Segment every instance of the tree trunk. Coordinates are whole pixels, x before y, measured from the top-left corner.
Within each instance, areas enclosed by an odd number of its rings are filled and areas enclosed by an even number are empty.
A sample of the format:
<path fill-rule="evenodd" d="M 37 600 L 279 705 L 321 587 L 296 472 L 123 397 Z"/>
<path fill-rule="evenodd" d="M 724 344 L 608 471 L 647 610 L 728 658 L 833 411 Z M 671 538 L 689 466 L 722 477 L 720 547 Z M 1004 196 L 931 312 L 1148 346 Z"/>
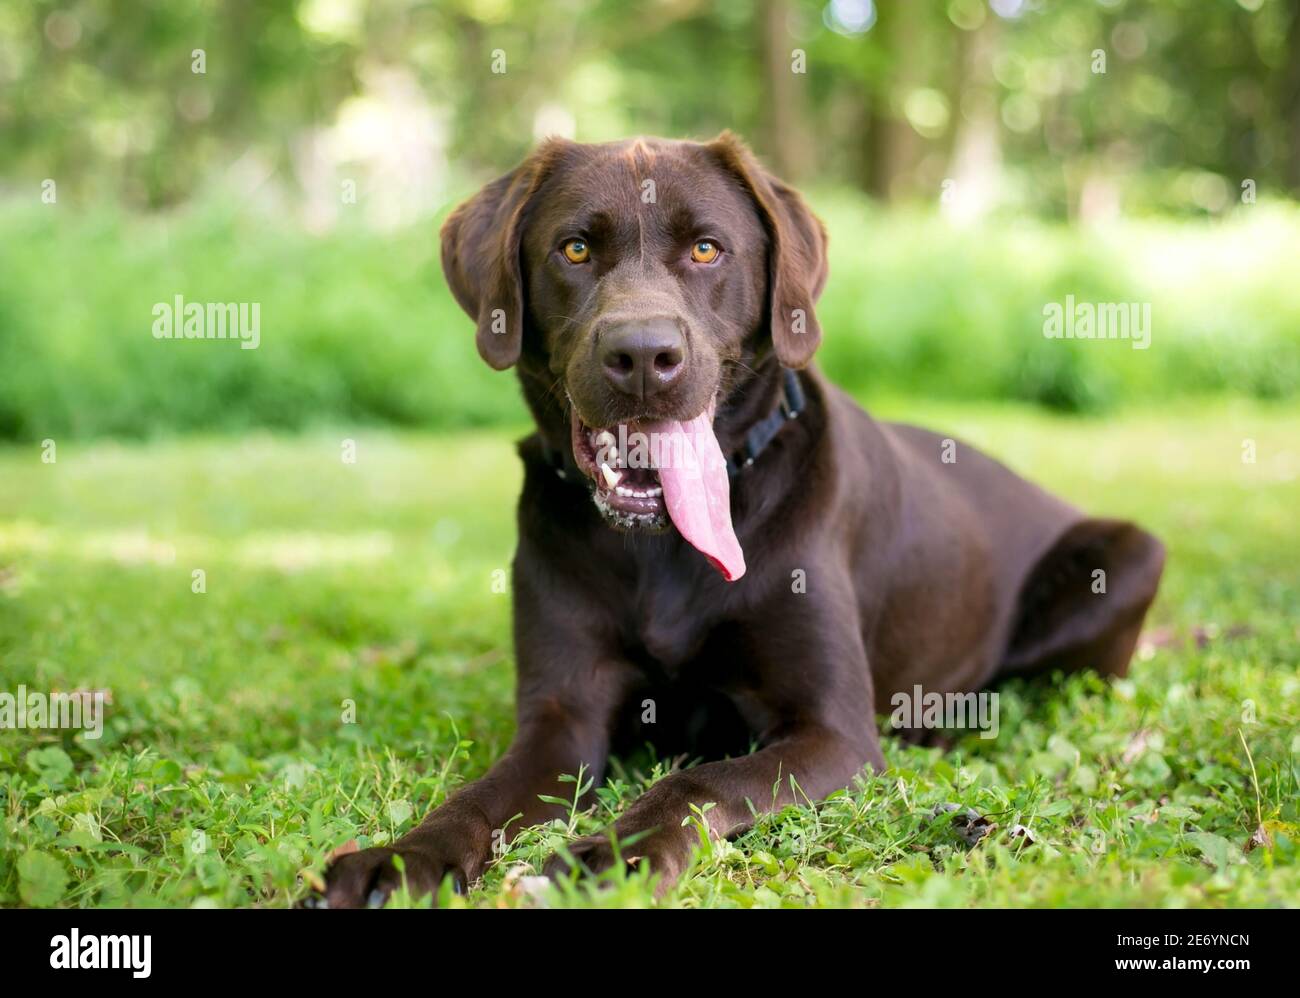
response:
<path fill-rule="evenodd" d="M 811 175 L 813 168 L 813 145 L 810 134 L 806 93 L 807 73 L 796 73 L 792 64 L 794 46 L 788 32 L 789 0 L 764 0 L 759 12 L 758 23 L 761 39 L 766 104 L 763 134 L 763 145 L 773 169 L 785 180 L 794 184 Z"/>
<path fill-rule="evenodd" d="M 947 177 L 954 183 L 944 204 L 946 213 L 961 219 L 975 219 L 986 213 L 996 202 L 1001 179 L 1001 138 L 995 82 L 992 73 L 992 65 L 997 49 L 1000 27 L 995 18 L 989 18 L 962 46 L 958 85 L 952 107 L 954 131 Z M 974 111 L 969 119 L 962 114 L 961 101 L 963 94 L 979 94 L 973 103 Z"/>
<path fill-rule="evenodd" d="M 902 103 L 910 91 L 924 82 L 926 69 L 918 65 L 917 53 L 923 50 L 918 41 L 921 32 L 919 3 L 907 2 L 879 8 L 878 30 L 884 33 L 884 44 L 895 68 L 880 93 L 871 97 L 869 136 L 868 191 L 886 201 L 902 193 L 918 158 L 920 146 L 919 137 L 901 112 Z"/>
<path fill-rule="evenodd" d="M 1300 195 L 1300 0 L 1291 0 L 1291 19 L 1287 36 L 1287 48 L 1289 56 L 1283 75 L 1282 93 L 1279 106 L 1284 116 L 1284 135 L 1290 151 L 1285 180 L 1293 195 Z"/>

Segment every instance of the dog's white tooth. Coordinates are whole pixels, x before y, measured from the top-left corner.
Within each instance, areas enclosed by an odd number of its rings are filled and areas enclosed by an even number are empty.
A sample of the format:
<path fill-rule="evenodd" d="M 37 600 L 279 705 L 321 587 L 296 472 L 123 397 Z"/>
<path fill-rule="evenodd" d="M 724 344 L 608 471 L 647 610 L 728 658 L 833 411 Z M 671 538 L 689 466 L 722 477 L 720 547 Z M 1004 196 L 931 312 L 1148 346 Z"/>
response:
<path fill-rule="evenodd" d="M 615 471 L 609 467 L 608 463 L 602 463 L 601 470 L 604 478 L 609 487 L 616 488 L 621 478 L 621 474 Z"/>

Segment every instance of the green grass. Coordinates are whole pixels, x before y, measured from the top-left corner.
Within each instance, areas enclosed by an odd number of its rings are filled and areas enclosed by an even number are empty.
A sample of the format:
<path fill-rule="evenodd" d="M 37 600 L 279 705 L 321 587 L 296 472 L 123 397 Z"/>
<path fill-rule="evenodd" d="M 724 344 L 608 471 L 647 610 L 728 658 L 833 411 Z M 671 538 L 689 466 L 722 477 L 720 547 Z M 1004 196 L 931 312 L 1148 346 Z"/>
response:
<path fill-rule="evenodd" d="M 362 846 L 391 840 L 505 749 L 513 725 L 508 596 L 493 593 L 493 574 L 510 560 L 518 468 L 506 434 L 490 430 L 443 437 L 351 431 L 295 437 L 254 436 L 131 445 L 59 443 L 56 464 L 41 463 L 39 444 L 0 449 L 0 690 L 106 688 L 113 694 L 102 739 L 31 729 L 0 732 L 0 904 L 285 906 L 301 896 L 329 850 L 354 837 Z M 674 906 L 1128 905 L 1221 906 L 1295 903 L 1300 894 L 1298 583 L 1300 560 L 1300 413 L 1256 403 L 1120 411 L 1105 422 L 1049 416 L 1023 407 L 884 404 L 884 409 L 960 433 L 1091 510 L 1137 518 L 1168 541 L 1170 566 L 1132 677 L 1109 685 L 1087 675 L 1005 688 L 999 739 L 963 738 L 947 753 L 885 741 L 891 771 L 817 806 L 787 808 L 735 842 L 704 846 L 692 871 L 661 903 Z M 602 829 L 664 766 L 640 759 L 616 768 L 594 807 L 554 826 L 522 830 L 461 905 L 531 904 L 518 879 L 568 836 Z M 652 904 L 650 885 L 633 875 L 600 891 L 552 890 L 550 905 Z M 973 848 L 931 810 L 948 801 L 979 810 L 999 827 Z M 358 439 L 357 464 L 340 461 L 342 437 Z M 1272 845 L 1242 849 L 1262 820 Z M 1020 847 L 1008 832 L 1022 823 L 1035 842 Z M 206 594 L 191 592 L 193 570 L 206 571 Z M 1242 463 L 1243 439 L 1255 441 L 1256 463 Z M 342 723 L 346 700 L 355 703 L 356 723 Z"/>

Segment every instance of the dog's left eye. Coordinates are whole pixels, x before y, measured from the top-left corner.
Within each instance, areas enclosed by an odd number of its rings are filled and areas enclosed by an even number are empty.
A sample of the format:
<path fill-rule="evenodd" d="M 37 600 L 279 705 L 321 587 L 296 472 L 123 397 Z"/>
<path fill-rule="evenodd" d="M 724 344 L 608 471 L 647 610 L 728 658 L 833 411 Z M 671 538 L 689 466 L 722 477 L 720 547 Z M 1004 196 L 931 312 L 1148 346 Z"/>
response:
<path fill-rule="evenodd" d="M 695 262 L 705 264 L 710 263 L 717 259 L 721 251 L 717 244 L 709 240 L 699 240 L 692 246 L 691 259 Z"/>
<path fill-rule="evenodd" d="M 589 258 L 589 247 L 585 240 L 579 239 L 569 239 L 562 247 L 565 257 L 570 263 L 579 264 L 586 262 Z"/>

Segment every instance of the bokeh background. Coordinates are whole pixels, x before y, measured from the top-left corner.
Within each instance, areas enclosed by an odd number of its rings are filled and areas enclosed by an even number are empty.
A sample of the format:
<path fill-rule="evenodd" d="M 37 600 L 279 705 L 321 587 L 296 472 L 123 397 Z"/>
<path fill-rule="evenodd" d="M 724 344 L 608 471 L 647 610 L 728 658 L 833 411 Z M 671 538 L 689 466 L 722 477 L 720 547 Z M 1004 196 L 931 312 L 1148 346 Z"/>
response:
<path fill-rule="evenodd" d="M 457 200 L 515 164 L 538 138 L 555 132 L 591 142 L 642 134 L 707 138 L 727 127 L 744 135 L 774 170 L 805 189 L 832 233 L 832 277 L 822 305 L 827 371 L 861 396 L 1024 400 L 1061 410 L 1106 412 L 1124 404 L 1206 394 L 1290 399 L 1300 380 L 1300 0 L 762 0 L 653 0 L 637 4 L 600 0 L 372 0 L 19 0 L 0 7 L 0 439 L 141 436 L 350 423 L 432 427 L 523 422 L 514 387 L 482 366 L 437 265 L 436 224 Z M 188 300 L 260 302 L 262 347 L 153 340 L 151 307 L 179 294 Z M 1151 302 L 1153 347 L 1043 339 L 1043 306 L 1070 294 L 1080 301 Z"/>

